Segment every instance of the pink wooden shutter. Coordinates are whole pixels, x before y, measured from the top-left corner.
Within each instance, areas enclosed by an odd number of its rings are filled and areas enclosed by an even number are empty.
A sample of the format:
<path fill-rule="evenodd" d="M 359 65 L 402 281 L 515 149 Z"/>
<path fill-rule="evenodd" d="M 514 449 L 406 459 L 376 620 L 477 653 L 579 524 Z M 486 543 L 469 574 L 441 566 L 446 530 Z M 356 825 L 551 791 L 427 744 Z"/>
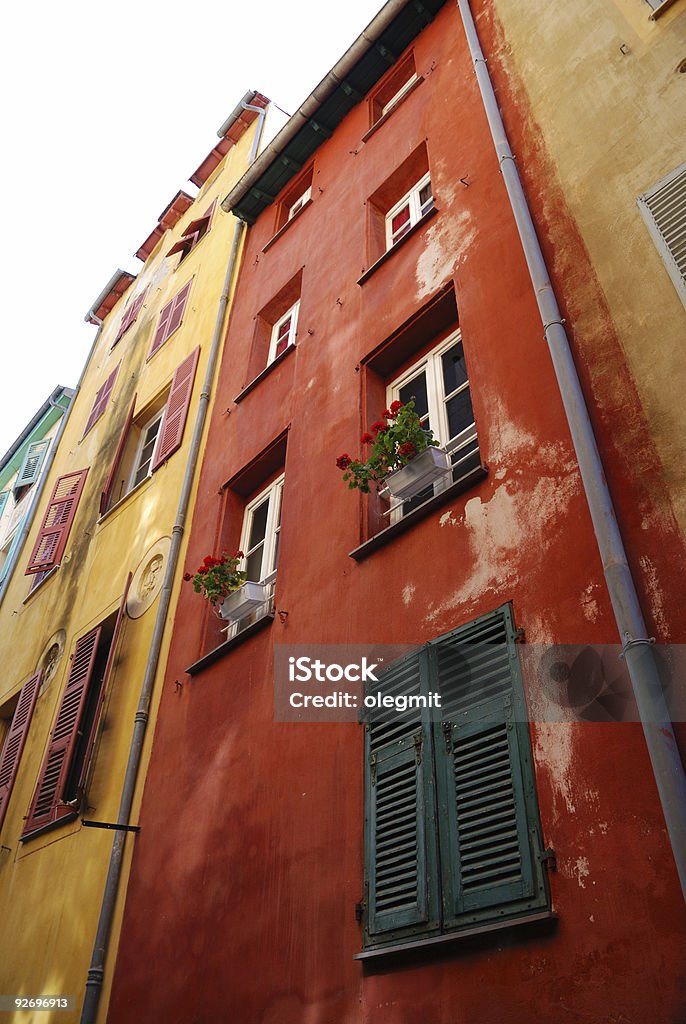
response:
<path fill-rule="evenodd" d="M 0 829 L 2 826 L 11 793 L 37 697 L 42 674 L 38 672 L 26 682 L 22 688 L 6 740 L 0 758 Z"/>
<path fill-rule="evenodd" d="M 115 657 L 115 651 L 121 628 L 126 612 L 126 604 L 133 574 L 129 572 L 120 604 L 108 655 L 104 674 L 100 686 L 100 690 L 80 774 L 77 791 L 78 800 L 81 804 L 86 793 L 92 754 L 99 725 L 102 708 L 108 683 Z"/>
<path fill-rule="evenodd" d="M 85 469 L 59 478 L 56 483 L 25 573 L 27 575 L 47 570 L 59 563 L 66 547 L 69 532 L 72 525 L 88 471 Z"/>
<path fill-rule="evenodd" d="M 127 309 L 124 314 L 117 334 L 111 347 L 113 348 L 121 339 L 125 333 L 132 325 L 135 321 L 146 297 L 147 289 L 137 298 L 133 302 Z"/>
<path fill-rule="evenodd" d="M 115 479 L 122 459 L 124 448 L 126 443 L 133 419 L 137 395 L 134 394 L 132 402 L 128 412 L 115 454 L 101 496 L 99 509 L 101 516 L 105 513 L 109 507 L 115 483 Z"/>
<path fill-rule="evenodd" d="M 75 814 L 74 808 L 59 803 L 66 781 L 95 661 L 102 628 L 98 627 L 77 641 L 68 678 L 55 724 L 22 835 L 26 835 L 65 816 Z"/>
<path fill-rule="evenodd" d="M 187 416 L 200 349 L 197 347 L 177 368 L 174 374 L 169 397 L 161 424 L 159 441 L 152 470 L 154 471 L 180 446 Z"/>
<path fill-rule="evenodd" d="M 93 406 L 84 430 L 84 436 L 87 434 L 104 412 L 115 383 L 120 364 L 118 364 L 96 394 Z"/>
<path fill-rule="evenodd" d="M 192 278 L 161 311 L 158 324 L 147 359 L 148 361 L 154 354 L 166 341 L 176 329 L 180 326 L 191 287 Z"/>

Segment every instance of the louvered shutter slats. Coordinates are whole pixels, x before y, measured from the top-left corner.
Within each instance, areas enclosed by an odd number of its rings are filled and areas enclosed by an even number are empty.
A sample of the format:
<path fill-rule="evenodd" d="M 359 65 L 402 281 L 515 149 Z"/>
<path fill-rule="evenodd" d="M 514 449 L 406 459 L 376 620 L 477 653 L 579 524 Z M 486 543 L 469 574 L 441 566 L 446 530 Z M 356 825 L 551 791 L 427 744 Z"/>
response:
<path fill-rule="evenodd" d="M 191 397 L 196 368 L 200 351 L 198 346 L 180 365 L 175 371 L 167 404 L 160 429 L 160 437 L 153 467 L 154 472 L 181 444 L 184 429 Z"/>
<path fill-rule="evenodd" d="M 124 313 L 119 329 L 112 346 L 113 347 L 118 343 L 126 332 L 135 322 L 146 297 L 147 289 L 138 297 L 134 300 Z"/>
<path fill-rule="evenodd" d="M 0 758 L 0 828 L 2 827 L 21 756 L 38 694 L 42 673 L 38 672 L 25 683 L 22 689 Z"/>
<path fill-rule="evenodd" d="M 154 354 L 180 326 L 191 287 L 192 281 L 189 281 L 170 302 L 165 305 L 161 311 L 159 320 L 147 359 L 150 359 Z"/>
<path fill-rule="evenodd" d="M 28 565 L 25 574 L 31 574 L 51 568 L 61 559 L 84 485 L 88 469 L 60 477 L 56 483 Z"/>
<path fill-rule="evenodd" d="M 29 485 L 35 482 L 38 478 L 44 457 L 50 444 L 50 440 L 40 440 L 29 445 L 16 480 L 14 484 L 14 489 Z"/>
<path fill-rule="evenodd" d="M 639 208 L 662 256 L 671 278 L 683 300 L 686 304 L 686 164 L 683 164 L 659 183 L 638 199 Z"/>
<path fill-rule="evenodd" d="M 53 822 L 70 811 L 66 809 L 60 814 L 60 801 L 65 785 L 90 682 L 97 654 L 97 650 L 102 630 L 100 626 L 77 641 L 64 693 L 24 830 L 24 835 Z"/>
<path fill-rule="evenodd" d="M 118 372 L 120 363 L 118 364 L 103 384 L 96 394 L 92 409 L 86 424 L 84 431 L 84 437 L 101 417 L 105 410 L 109 400 Z"/>
<path fill-rule="evenodd" d="M 3 514 L 9 497 L 9 490 L 4 491 L 0 492 L 0 518 Z"/>

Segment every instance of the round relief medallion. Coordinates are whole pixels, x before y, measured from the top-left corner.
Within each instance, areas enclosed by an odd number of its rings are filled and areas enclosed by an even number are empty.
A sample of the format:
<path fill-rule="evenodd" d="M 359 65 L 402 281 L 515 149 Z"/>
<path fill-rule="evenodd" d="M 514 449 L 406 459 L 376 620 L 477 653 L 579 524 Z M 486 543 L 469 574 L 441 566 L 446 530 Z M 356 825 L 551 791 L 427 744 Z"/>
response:
<path fill-rule="evenodd" d="M 170 537 L 162 537 L 145 553 L 134 573 L 127 600 L 127 612 L 130 618 L 135 619 L 143 615 L 153 603 L 162 586 L 171 541 Z"/>
<path fill-rule="evenodd" d="M 61 629 L 53 634 L 44 647 L 37 664 L 37 670 L 42 671 L 42 678 L 39 693 L 39 697 L 49 685 L 56 674 L 60 662 L 63 655 L 66 641 L 66 635 L 65 630 Z"/>

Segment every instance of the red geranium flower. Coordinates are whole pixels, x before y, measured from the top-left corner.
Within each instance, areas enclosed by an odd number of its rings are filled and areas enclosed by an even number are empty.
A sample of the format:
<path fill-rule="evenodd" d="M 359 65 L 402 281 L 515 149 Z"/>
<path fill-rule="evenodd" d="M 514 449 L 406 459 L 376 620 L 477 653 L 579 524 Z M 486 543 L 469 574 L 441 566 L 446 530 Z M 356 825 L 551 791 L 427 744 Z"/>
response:
<path fill-rule="evenodd" d="M 377 435 L 382 432 L 388 429 L 388 425 L 383 421 L 379 420 L 372 424 L 371 429 Z"/>
<path fill-rule="evenodd" d="M 368 432 L 364 432 L 361 438 L 361 443 L 366 444 L 372 443 L 374 439 L 372 435 Z"/>
<path fill-rule="evenodd" d="M 399 446 L 398 451 L 401 456 L 406 457 L 411 457 L 417 454 L 417 448 L 413 442 L 407 442 Z"/>
<path fill-rule="evenodd" d="M 389 412 L 391 417 L 395 417 L 404 404 L 398 400 L 391 403 Z"/>
<path fill-rule="evenodd" d="M 183 579 L 185 581 L 191 581 L 193 578 L 192 574 L 191 574 L 187 572 L 187 573 L 184 574 Z"/>
<path fill-rule="evenodd" d="M 336 464 L 339 469 L 344 470 L 352 463 L 352 459 L 349 455 L 344 453 L 336 459 Z"/>
<path fill-rule="evenodd" d="M 386 418 L 392 418 L 393 415 L 389 409 L 384 409 L 382 413 L 382 415 Z"/>

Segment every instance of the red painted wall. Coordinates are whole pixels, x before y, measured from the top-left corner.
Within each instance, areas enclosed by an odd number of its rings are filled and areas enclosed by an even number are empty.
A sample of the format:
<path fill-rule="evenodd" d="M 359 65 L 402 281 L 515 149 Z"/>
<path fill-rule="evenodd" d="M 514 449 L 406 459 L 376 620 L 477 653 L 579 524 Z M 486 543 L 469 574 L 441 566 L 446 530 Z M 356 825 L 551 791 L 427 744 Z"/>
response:
<path fill-rule="evenodd" d="M 616 641 L 616 632 L 552 368 L 455 7 L 449 3 L 413 46 L 422 83 L 369 139 L 367 104 L 361 102 L 314 157 L 313 202 L 264 253 L 275 229 L 276 207 L 268 208 L 250 232 L 231 318 L 193 523 L 187 569 L 192 569 L 221 540 L 237 545 L 241 501 L 221 498 L 222 487 L 289 427 L 276 607 L 288 612 L 191 679 L 184 669 L 211 646 L 206 610 L 189 586 L 181 596 L 143 803 L 108 1019 L 113 1024 L 142 1020 L 203 1024 L 223 1020 L 252 1024 L 490 1024 L 571 1021 L 676 1024 L 686 1019 L 686 999 L 678 981 L 684 950 L 683 906 L 642 735 L 638 725 L 532 725 L 531 733 L 545 842 L 557 852 L 558 870 L 550 879 L 556 929 L 464 943 L 438 956 L 373 972 L 352 960 L 363 942 L 353 909 L 362 894 L 362 734 L 354 724 L 278 724 L 273 721 L 273 645 L 279 643 L 424 642 L 510 600 L 528 643 Z M 360 362 L 449 281 L 454 283 L 486 478 L 359 563 L 347 554 L 363 540 L 363 503 L 343 486 L 333 460 L 342 451 L 356 452 L 361 419 Z M 547 250 L 564 245 L 584 282 L 557 281 L 650 630 L 662 641 L 679 641 L 679 570 L 684 555 L 648 438 L 641 433 L 640 411 L 591 268 L 558 192 L 551 166 L 513 83 L 501 80 L 499 95 L 515 145 L 527 149 L 526 179 Z M 361 286 L 356 281 L 367 266 L 365 201 L 424 139 L 439 212 Z M 237 405 L 232 401 L 246 384 L 256 313 L 302 268 L 298 346 Z M 593 394 L 587 367 L 597 353 L 614 369 L 606 391 Z M 594 336 L 575 337 L 574 317 L 591 303 L 595 313 Z M 663 509 L 662 534 L 640 530 L 645 509 Z M 641 573 L 642 556 L 657 568 L 660 604 Z M 481 18 L 485 50 L 493 29 Z"/>

